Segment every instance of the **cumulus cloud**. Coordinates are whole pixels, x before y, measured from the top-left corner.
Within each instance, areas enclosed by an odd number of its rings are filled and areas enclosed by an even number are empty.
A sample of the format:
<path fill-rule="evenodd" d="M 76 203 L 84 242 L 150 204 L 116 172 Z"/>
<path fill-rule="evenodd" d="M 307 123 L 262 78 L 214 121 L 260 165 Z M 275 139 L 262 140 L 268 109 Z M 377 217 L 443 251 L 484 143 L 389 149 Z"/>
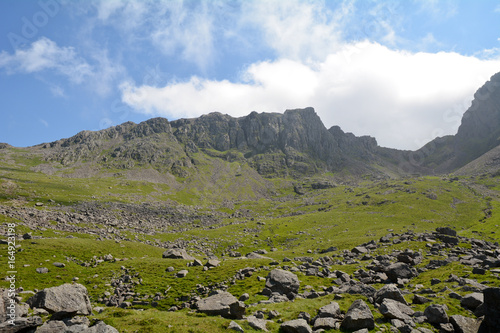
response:
<path fill-rule="evenodd" d="M 54 42 L 47 38 L 43 37 L 32 43 L 28 49 L 16 49 L 14 53 L 10 54 L 4 51 L 0 52 L 0 68 L 3 67 L 10 73 L 20 72 L 25 73 L 33 73 L 48 70 L 52 70 L 61 75 L 65 76 L 71 81 L 75 83 L 81 83 L 87 76 L 91 75 L 92 68 L 85 60 L 78 56 L 73 47 L 60 47 Z"/>
<path fill-rule="evenodd" d="M 315 59 L 322 58 L 329 53 L 337 50 L 342 39 L 340 26 L 353 10 L 353 3 L 344 3 L 336 10 L 327 9 L 322 2 L 307 2 L 295 0 L 289 1 L 245 1 L 242 13 L 246 13 L 241 17 L 242 24 L 248 24 L 260 27 L 265 42 L 280 55 L 292 59 L 306 59 L 311 58 Z"/>
<path fill-rule="evenodd" d="M 113 88 L 114 81 L 124 73 L 124 69 L 122 65 L 113 61 L 109 58 L 106 50 L 94 48 L 89 61 L 78 54 L 73 47 L 60 47 L 53 41 L 45 37 L 43 37 L 32 43 L 28 49 L 16 49 L 14 53 L 10 54 L 4 51 L 0 52 L 0 68 L 4 68 L 9 74 L 18 73 L 24 73 L 29 74 L 42 72 L 49 73 L 56 73 L 67 78 L 71 82 L 77 84 L 89 83 L 89 87 L 94 91 L 103 96 L 109 94 Z M 63 87 L 59 84 L 55 84 L 44 78 L 41 78 L 43 82 L 49 85 L 50 89 L 54 96 L 61 97 L 65 96 Z"/>
<path fill-rule="evenodd" d="M 232 82 L 225 80 L 211 80 L 195 77 L 183 82 L 173 82 L 163 87 L 157 87 L 145 85 L 137 86 L 132 82 L 122 83 L 122 101 L 140 112 L 150 115 L 160 115 L 168 118 L 193 117 L 212 111 L 217 111 L 237 116 L 247 114 L 251 111 L 281 112 L 288 108 L 313 106 L 327 126 L 340 125 L 344 130 L 351 131 L 358 135 L 371 135 L 376 137 L 380 145 L 408 149 L 416 149 L 435 137 L 453 133 L 459 127 L 461 115 L 470 104 L 473 93 L 492 75 L 500 68 L 500 60 L 482 60 L 453 53 L 414 53 L 392 50 L 380 44 L 366 41 L 345 45 L 339 50 L 328 55 L 325 60 L 306 64 L 297 60 L 282 59 L 257 63 L 250 66 L 243 72 L 239 82 Z"/>

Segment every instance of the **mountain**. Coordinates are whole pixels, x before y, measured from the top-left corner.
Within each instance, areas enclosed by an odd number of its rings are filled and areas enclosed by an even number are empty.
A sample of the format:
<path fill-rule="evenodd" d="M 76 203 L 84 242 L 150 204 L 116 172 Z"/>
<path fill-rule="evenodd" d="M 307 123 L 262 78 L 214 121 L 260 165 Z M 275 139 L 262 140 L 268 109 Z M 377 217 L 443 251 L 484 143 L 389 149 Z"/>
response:
<path fill-rule="evenodd" d="M 287 110 L 283 113 L 260 113 L 253 112 L 244 117 L 236 118 L 218 113 L 212 113 L 191 119 L 181 119 L 170 122 L 163 118 L 154 118 L 138 124 L 129 122 L 97 132 L 83 131 L 70 138 L 33 147 L 43 153 L 44 160 L 50 162 L 58 162 L 65 166 L 89 164 L 101 168 L 131 169 L 138 167 L 151 167 L 160 172 L 167 172 L 179 177 L 186 177 L 197 172 L 198 166 L 206 156 L 231 161 L 237 160 L 251 167 L 264 177 L 296 177 L 309 176 L 326 172 L 343 172 L 348 169 L 354 174 L 370 173 L 383 174 L 373 166 L 383 162 L 377 155 L 378 146 L 375 139 L 370 137 L 357 137 L 350 133 L 345 133 L 337 126 L 327 129 L 312 107 L 303 109 Z"/>
<path fill-rule="evenodd" d="M 411 174 L 440 174 L 453 172 L 475 160 L 500 144 L 500 72 L 487 81 L 475 94 L 473 102 L 464 115 L 457 134 L 435 139 L 416 151 L 402 151 L 378 146 L 375 138 L 367 136 L 357 137 L 351 133 L 344 133 L 338 125 L 327 129 L 313 108 L 287 110 L 283 113 L 261 113 L 253 112 L 246 116 L 237 118 L 215 112 L 197 118 L 169 121 L 164 118 L 154 118 L 137 124 L 129 122 L 100 131 L 83 131 L 70 138 L 28 148 L 31 153 L 39 156 L 43 163 L 36 170 L 80 177 L 86 177 L 100 174 L 109 175 L 125 173 L 129 177 L 178 185 L 187 179 L 196 179 L 200 183 L 213 179 L 214 170 L 219 169 L 233 178 L 242 176 L 253 183 L 263 184 L 268 178 L 301 179 L 305 177 L 355 177 L 365 176 L 376 177 L 395 177 Z M 3 144 L 1 148 L 8 151 L 9 145 Z"/>
<path fill-rule="evenodd" d="M 434 139 L 415 153 L 420 156 L 421 166 L 430 173 L 445 173 L 454 171 L 462 167 L 478 158 L 500 144 L 500 73 L 497 73 L 474 94 L 474 98 L 470 106 L 463 116 L 460 126 L 456 135 Z"/>

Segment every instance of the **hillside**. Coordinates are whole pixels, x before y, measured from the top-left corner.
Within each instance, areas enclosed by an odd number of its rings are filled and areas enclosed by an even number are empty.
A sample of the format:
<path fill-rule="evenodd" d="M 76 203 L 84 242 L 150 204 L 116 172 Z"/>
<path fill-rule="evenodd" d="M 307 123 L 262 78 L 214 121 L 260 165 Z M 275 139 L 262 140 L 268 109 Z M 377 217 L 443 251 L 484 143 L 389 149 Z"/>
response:
<path fill-rule="evenodd" d="M 497 333 L 500 298 L 500 176 L 498 172 L 499 149 L 496 141 L 500 111 L 496 75 L 477 94 L 456 135 L 435 140 L 416 152 L 379 147 L 374 139 L 343 132 L 337 125 L 327 129 L 312 108 L 288 110 L 283 113 L 254 113 L 237 118 L 215 112 L 198 118 L 170 121 L 159 117 L 137 124 L 129 122 L 100 131 L 84 131 L 69 138 L 22 149 L 0 143 L 0 232 L 7 241 L 0 242 L 0 269 L 12 275 L 0 282 L 0 332 L 207 332 L 411 332 L 478 332 Z M 15 326 L 8 323 L 10 302 L 15 304 Z M 14 286 L 16 298 L 7 295 Z"/>

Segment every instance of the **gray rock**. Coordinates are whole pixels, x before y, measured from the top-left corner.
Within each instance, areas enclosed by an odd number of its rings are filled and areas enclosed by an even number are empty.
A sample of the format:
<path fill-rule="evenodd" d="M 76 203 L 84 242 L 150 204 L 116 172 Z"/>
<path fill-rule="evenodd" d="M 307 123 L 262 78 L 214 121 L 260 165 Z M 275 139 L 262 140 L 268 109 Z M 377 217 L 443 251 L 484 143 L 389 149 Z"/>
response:
<path fill-rule="evenodd" d="M 48 268 L 44 267 L 38 267 L 40 268 L 36 268 L 36 272 L 41 274 L 45 274 L 49 272 Z"/>
<path fill-rule="evenodd" d="M 483 291 L 484 298 L 485 316 L 483 321 L 481 324 L 478 332 L 483 333 L 498 332 L 498 328 L 500 327 L 500 288 L 488 288 Z"/>
<path fill-rule="evenodd" d="M 203 263 L 200 261 L 202 260 L 196 259 L 195 258 L 192 264 L 192 266 L 203 266 Z"/>
<path fill-rule="evenodd" d="M 401 262 L 400 262 L 389 265 L 388 267 L 387 267 L 385 272 L 389 279 L 393 282 L 397 282 L 398 279 L 409 279 L 417 275 L 415 270 L 406 264 Z"/>
<path fill-rule="evenodd" d="M 92 309 L 86 287 L 80 284 L 71 284 L 67 283 L 60 286 L 47 288 L 37 293 L 26 301 L 33 308 L 42 308 L 52 313 L 62 312 L 63 313 L 72 313 L 82 315 L 89 315 L 92 313 Z"/>
<path fill-rule="evenodd" d="M 423 296 L 418 295 L 414 295 L 414 297 L 412 301 L 413 304 L 424 304 L 430 302 L 431 302 L 431 300 Z"/>
<path fill-rule="evenodd" d="M 283 333 L 312 333 L 312 329 L 304 319 L 297 319 L 295 320 L 287 321 L 282 324 L 281 324 L 280 328 Z"/>
<path fill-rule="evenodd" d="M 442 323 L 448 323 L 449 319 L 447 313 L 446 314 L 447 307 L 446 305 L 436 304 L 432 304 L 427 307 L 424 311 L 424 315 L 427 317 L 427 321 L 432 324 L 434 325 L 438 325 Z"/>
<path fill-rule="evenodd" d="M 399 288 L 394 284 L 389 284 L 384 286 L 377 291 L 374 296 L 375 303 L 381 304 L 380 303 L 385 299 L 392 299 L 401 303 L 408 305 L 408 304 L 401 292 Z"/>
<path fill-rule="evenodd" d="M 331 302 L 331 303 L 320 308 L 318 311 L 317 317 L 322 318 L 330 317 L 333 318 L 341 318 L 341 313 L 339 304 L 336 302 Z"/>
<path fill-rule="evenodd" d="M 245 313 L 245 303 L 238 301 L 238 299 L 228 292 L 220 291 L 216 294 L 208 297 L 197 302 L 197 306 L 199 311 L 206 314 L 211 315 L 219 315 L 223 317 L 228 318 L 241 319 Z"/>
<path fill-rule="evenodd" d="M 455 237 L 456 235 L 457 237 L 457 232 L 454 230 L 448 227 L 438 227 L 437 229 L 436 227 L 436 232 L 441 235 L 446 235 Z"/>
<path fill-rule="evenodd" d="M 252 315 L 250 316 L 248 316 L 247 321 L 250 326 L 251 327 L 256 330 L 268 331 L 266 326 L 267 324 L 267 320 L 263 319 L 260 319 Z"/>
<path fill-rule="evenodd" d="M 188 254 L 185 249 L 167 249 L 162 255 L 163 258 L 172 259 L 173 259 L 194 260 L 195 258 Z"/>
<path fill-rule="evenodd" d="M 37 328 L 36 332 L 39 333 L 50 333 L 63 332 L 67 332 L 68 328 L 64 322 L 62 321 L 55 320 L 51 320 L 44 323 L 39 327 Z"/>
<path fill-rule="evenodd" d="M 280 269 L 275 269 L 270 272 L 266 278 L 266 282 L 265 286 L 273 292 L 277 292 L 281 294 L 297 293 L 299 289 L 300 283 L 297 276 L 290 272 Z"/>
<path fill-rule="evenodd" d="M 331 330 L 336 328 L 336 324 L 339 320 L 336 319 L 331 317 L 325 317 L 321 318 L 317 318 L 314 322 L 313 328 L 315 331 L 319 329 Z"/>
<path fill-rule="evenodd" d="M 452 315 L 449 319 L 451 324 L 452 324 L 455 331 L 455 333 L 477 333 L 480 324 L 476 319 L 462 316 L 460 315 Z"/>
<path fill-rule="evenodd" d="M 398 319 L 403 321 L 410 320 L 414 313 L 414 311 L 408 306 L 392 299 L 384 299 L 380 305 L 379 310 L 385 318 L 392 319 Z"/>
<path fill-rule="evenodd" d="M 214 259 L 209 259 L 205 265 L 206 266 L 210 268 L 216 267 L 220 265 L 221 261 Z"/>
<path fill-rule="evenodd" d="M 65 266 L 65 264 L 63 263 L 58 262 L 54 262 L 53 265 L 56 267 L 60 268 L 64 268 Z"/>
<path fill-rule="evenodd" d="M 96 324 L 88 328 L 84 333 L 119 333 L 119 331 L 115 328 L 109 325 L 108 325 L 102 321 L 98 321 Z"/>
<path fill-rule="evenodd" d="M 344 319 L 341 324 L 341 329 L 353 331 L 365 328 L 370 329 L 370 330 L 374 328 L 374 318 L 372 312 L 363 300 L 358 299 L 350 306 L 346 314 Z"/>
<path fill-rule="evenodd" d="M 36 327 L 42 325 L 43 322 L 40 316 L 33 316 L 31 317 L 17 317 L 14 321 L 14 326 L 8 320 L 0 324 L 0 332 L 5 333 L 14 333 L 22 331 L 27 329 Z"/>
<path fill-rule="evenodd" d="M 484 297 L 482 293 L 472 293 L 464 296 L 462 298 L 460 302 L 460 305 L 465 308 L 473 311 L 484 302 Z"/>
<path fill-rule="evenodd" d="M 369 252 L 367 248 L 363 246 L 358 246 L 354 248 L 350 251 L 357 254 L 364 254 Z"/>
<path fill-rule="evenodd" d="M 270 258 L 254 252 L 251 252 L 246 255 L 247 260 L 248 259 L 270 259 Z"/>
<path fill-rule="evenodd" d="M 245 293 L 241 295 L 239 299 L 239 301 L 243 301 L 241 302 L 247 301 L 250 297 L 248 293 Z"/>
<path fill-rule="evenodd" d="M 177 277 L 182 278 L 186 276 L 188 276 L 186 275 L 190 272 L 187 270 L 180 270 L 176 275 Z"/>
<path fill-rule="evenodd" d="M 243 328 L 241 328 L 241 326 L 235 322 L 233 321 L 231 321 L 228 327 L 228 329 L 233 330 L 237 332 L 244 332 Z"/>

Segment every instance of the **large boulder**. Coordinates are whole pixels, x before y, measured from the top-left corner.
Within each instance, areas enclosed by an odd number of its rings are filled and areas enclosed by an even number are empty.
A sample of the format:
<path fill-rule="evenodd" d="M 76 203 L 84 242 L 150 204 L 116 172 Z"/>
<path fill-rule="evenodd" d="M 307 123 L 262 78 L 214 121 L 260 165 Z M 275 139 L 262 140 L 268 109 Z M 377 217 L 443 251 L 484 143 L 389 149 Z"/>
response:
<path fill-rule="evenodd" d="M 399 288 L 394 284 L 387 284 L 377 291 L 374 296 L 375 303 L 381 304 L 384 299 L 391 299 L 397 301 L 406 305 L 408 305 L 408 304 L 401 292 Z"/>
<path fill-rule="evenodd" d="M 266 278 L 266 282 L 265 286 L 273 292 L 277 292 L 281 294 L 297 293 L 299 289 L 300 283 L 297 276 L 293 273 L 280 269 L 275 269 L 270 272 Z"/>
<path fill-rule="evenodd" d="M 56 287 L 47 288 L 37 293 L 26 301 L 33 308 L 42 308 L 46 310 L 50 313 L 65 313 L 73 315 L 89 315 L 92 313 L 92 309 L 86 287 L 80 284 L 71 284 L 67 283 Z"/>
<path fill-rule="evenodd" d="M 226 318 L 230 318 L 239 319 L 243 318 L 245 311 L 245 304 L 237 299 L 237 298 L 228 292 L 220 291 L 216 294 L 208 297 L 197 302 L 197 306 L 199 311 L 206 314 L 211 315 L 219 315 Z"/>
<path fill-rule="evenodd" d="M 336 302 L 331 302 L 331 303 L 324 306 L 319 309 L 318 312 L 317 317 L 320 318 L 324 318 L 328 317 L 335 318 L 341 318 L 341 313 L 339 304 Z"/>
<path fill-rule="evenodd" d="M 396 282 L 397 282 L 398 278 L 401 279 L 409 279 L 417 275 L 416 270 L 411 268 L 410 266 L 406 264 L 401 262 L 397 262 L 388 266 L 385 271 L 386 274 L 391 281 Z"/>
<path fill-rule="evenodd" d="M 398 319 L 403 321 L 407 320 L 411 320 L 411 316 L 413 316 L 414 312 L 410 307 L 404 304 L 399 302 L 392 299 L 384 299 L 380 305 L 379 310 L 385 318 L 392 319 Z"/>
<path fill-rule="evenodd" d="M 424 314 L 427 318 L 427 320 L 429 323 L 434 325 L 445 324 L 449 322 L 449 320 L 448 316 L 446 312 L 448 309 L 446 305 L 436 304 L 431 304 L 424 310 Z"/>
<path fill-rule="evenodd" d="M 463 296 L 460 302 L 461 306 L 465 308 L 473 311 L 478 307 L 484 302 L 484 297 L 483 293 L 479 293 L 475 292 L 477 293 L 466 294 L 468 295 Z"/>
<path fill-rule="evenodd" d="M 480 322 L 473 318 L 466 317 L 459 315 L 452 315 L 449 319 L 455 331 L 455 333 L 477 333 L 478 331 L 479 326 Z"/>
<path fill-rule="evenodd" d="M 341 329 L 349 331 L 354 331 L 366 328 L 370 330 L 373 329 L 375 324 L 373 315 L 370 309 L 366 303 L 363 300 L 359 299 L 354 301 L 352 305 L 349 308 L 346 314 L 344 319 L 341 324 Z"/>
<path fill-rule="evenodd" d="M 448 227 L 437 227 L 436 230 L 437 233 L 441 235 L 446 235 L 455 237 L 456 235 L 457 237 L 457 232 L 454 230 Z"/>
<path fill-rule="evenodd" d="M 488 288 L 483 291 L 484 299 L 485 315 L 484 319 L 479 329 L 478 333 L 483 333 L 498 332 L 498 328 L 500 327 L 500 288 Z"/>
<path fill-rule="evenodd" d="M 287 321 L 282 324 L 281 323 L 280 329 L 282 332 L 287 333 L 312 333 L 312 329 L 311 328 L 308 324 L 306 320 L 302 319 L 297 319 L 295 320 Z"/>
<path fill-rule="evenodd" d="M 190 260 L 194 260 L 195 258 L 191 256 L 187 253 L 185 249 L 179 249 L 175 248 L 173 249 L 169 249 L 164 252 L 163 252 L 162 256 L 163 258 L 172 259 L 179 259 Z"/>

